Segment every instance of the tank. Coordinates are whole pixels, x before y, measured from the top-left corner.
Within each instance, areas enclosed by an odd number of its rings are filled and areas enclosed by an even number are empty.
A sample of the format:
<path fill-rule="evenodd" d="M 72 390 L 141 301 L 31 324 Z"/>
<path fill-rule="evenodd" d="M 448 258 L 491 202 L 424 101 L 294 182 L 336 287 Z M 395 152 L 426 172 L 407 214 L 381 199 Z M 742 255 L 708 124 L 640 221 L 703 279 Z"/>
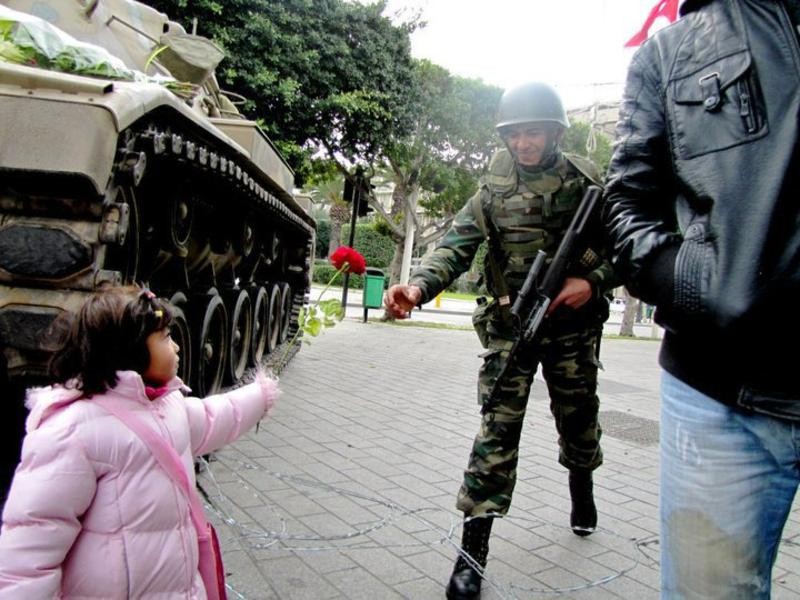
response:
<path fill-rule="evenodd" d="M 0 253 L 0 339 L 5 370 L 11 381 L 43 377 L 52 347 L 51 323 L 60 312 L 77 308 L 91 292 L 102 286 L 136 282 L 171 300 L 177 311 L 172 336 L 181 348 L 180 376 L 201 396 L 227 385 L 235 385 L 250 366 L 267 362 L 278 372 L 285 362 L 288 339 L 296 333 L 299 311 L 308 298 L 316 223 L 292 195 L 294 174 L 262 129 L 238 113 L 235 96 L 220 90 L 213 71 L 224 55 L 207 39 L 188 33 L 165 15 L 133 0 L 0 0 L 1 6 L 41 18 L 78 41 L 105 49 L 130 69 L 151 77 L 132 81 L 82 75 L 0 61 Z M 174 77 L 188 93 L 177 94 L 153 77 Z"/>

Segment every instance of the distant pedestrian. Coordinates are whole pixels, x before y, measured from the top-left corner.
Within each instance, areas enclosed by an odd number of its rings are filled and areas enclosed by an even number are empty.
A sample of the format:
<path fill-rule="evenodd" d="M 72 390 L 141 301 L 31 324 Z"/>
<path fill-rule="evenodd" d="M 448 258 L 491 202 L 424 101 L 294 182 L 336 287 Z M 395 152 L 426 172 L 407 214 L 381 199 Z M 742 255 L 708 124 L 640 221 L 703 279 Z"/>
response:
<path fill-rule="evenodd" d="M 663 368 L 661 402 L 661 551 L 662 597 L 668 599 L 768 599 L 771 591 L 771 571 L 800 477 L 800 384 L 796 343 L 800 336 L 800 6 L 799 0 L 688 0 L 680 7 L 683 17 L 645 42 L 631 61 L 608 178 L 604 218 L 610 240 L 613 262 L 632 294 L 656 306 L 655 318 L 665 329 L 660 359 Z"/>
<path fill-rule="evenodd" d="M 515 484 L 520 437 L 533 378 L 540 363 L 547 383 L 560 444 L 559 462 L 569 470 L 569 488 L 572 501 L 570 523 L 575 535 L 590 535 L 597 526 L 592 473 L 602 462 L 597 389 L 598 352 L 602 326 L 609 313 L 607 294 L 616 284 L 608 263 L 584 265 L 569 273 L 564 286 L 551 305 L 551 311 L 534 346 L 523 352 L 508 373 L 507 383 L 490 397 L 490 389 L 507 359 L 515 335 L 509 309 L 539 249 L 552 258 L 589 184 L 599 182 L 598 169 L 588 160 L 561 152 L 560 141 L 569 124 L 560 98 L 550 86 L 536 81 L 507 90 L 499 104 L 497 130 L 506 146 L 492 157 L 489 169 L 476 195 L 465 204 L 436 250 L 412 274 L 409 285 L 395 285 L 387 291 L 387 311 L 402 319 L 414 306 L 430 301 L 470 266 L 480 243 L 488 238 L 489 250 L 485 264 L 485 282 L 493 298 L 478 305 L 472 320 L 486 351 L 478 382 L 482 419 L 457 500 L 457 508 L 465 514 L 461 546 L 482 568 L 486 565 L 493 515 L 507 514 Z M 447 588 L 448 599 L 473 599 L 480 595 L 481 578 L 469 562 L 459 556 Z"/>
<path fill-rule="evenodd" d="M 210 544 L 205 518 L 191 507 L 203 509 L 196 496 L 192 458 L 230 443 L 258 423 L 278 395 L 275 381 L 258 374 L 256 382 L 231 392 L 202 399 L 183 396 L 182 383 L 176 376 L 178 364 L 177 347 L 170 337 L 171 306 L 149 292 L 133 288 L 115 288 L 92 295 L 74 317 L 51 364 L 56 386 L 29 391 L 30 414 L 21 458 L 5 505 L 0 540 L 0 598 L 9 600 L 57 598 L 179 598 L 194 599 L 219 598 L 218 590 L 204 586 L 206 563 L 198 539 Z"/>

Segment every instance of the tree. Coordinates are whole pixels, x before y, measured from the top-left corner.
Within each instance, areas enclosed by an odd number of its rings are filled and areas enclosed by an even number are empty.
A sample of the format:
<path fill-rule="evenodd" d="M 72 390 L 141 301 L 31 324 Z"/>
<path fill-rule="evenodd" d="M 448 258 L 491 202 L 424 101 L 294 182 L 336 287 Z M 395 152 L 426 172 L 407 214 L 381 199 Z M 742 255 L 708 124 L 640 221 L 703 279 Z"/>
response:
<path fill-rule="evenodd" d="M 408 135 L 397 138 L 383 148 L 387 173 L 395 185 L 389 214 L 379 208 L 395 242 L 395 255 L 391 265 L 390 282 L 396 282 L 399 278 L 406 232 L 406 220 L 410 214 L 415 219 L 417 203 L 424 208 L 430 223 L 415 239 L 415 248 L 424 247 L 442 235 L 457 211 L 476 190 L 477 177 L 483 169 L 497 141 L 494 131 L 494 113 L 502 90 L 475 80 L 453 76 L 446 70 L 425 60 L 415 62 L 415 96 L 412 106 L 413 126 Z"/>
<path fill-rule="evenodd" d="M 603 132 L 582 121 L 572 120 L 562 140 L 562 147 L 564 151 L 589 158 L 597 165 L 601 173 L 605 174 L 612 155 L 612 142 Z"/>
<path fill-rule="evenodd" d="M 408 129 L 413 70 L 408 33 L 417 25 L 413 21 L 396 26 L 382 14 L 384 2 L 368 5 L 342 0 L 203 0 L 144 0 L 149 4 L 176 19 L 189 29 L 194 18 L 198 19 L 198 33 L 211 38 L 226 50 L 226 57 L 216 72 L 220 85 L 246 98 L 241 108 L 244 114 L 259 122 L 297 172 L 298 184 L 320 172 L 330 174 L 331 164 L 343 175 L 349 174 L 348 166 L 359 162 L 370 164 L 384 142 L 395 135 L 402 135 Z"/>
<path fill-rule="evenodd" d="M 634 337 L 634 325 L 639 307 L 639 300 L 630 295 L 627 288 L 623 288 L 625 296 L 625 306 L 620 327 L 619 336 Z"/>

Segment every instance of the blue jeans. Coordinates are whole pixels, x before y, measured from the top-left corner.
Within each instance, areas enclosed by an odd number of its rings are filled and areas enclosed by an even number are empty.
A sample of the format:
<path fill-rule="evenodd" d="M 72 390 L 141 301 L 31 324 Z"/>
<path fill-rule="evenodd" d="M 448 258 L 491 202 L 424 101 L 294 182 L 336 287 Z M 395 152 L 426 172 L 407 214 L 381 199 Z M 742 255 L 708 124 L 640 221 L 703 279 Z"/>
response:
<path fill-rule="evenodd" d="M 666 372 L 662 372 L 661 392 L 661 478 L 660 495 L 662 600 L 765 599 L 770 598 L 771 574 L 781 536 L 800 478 L 800 424 L 733 410 L 687 385 Z"/>

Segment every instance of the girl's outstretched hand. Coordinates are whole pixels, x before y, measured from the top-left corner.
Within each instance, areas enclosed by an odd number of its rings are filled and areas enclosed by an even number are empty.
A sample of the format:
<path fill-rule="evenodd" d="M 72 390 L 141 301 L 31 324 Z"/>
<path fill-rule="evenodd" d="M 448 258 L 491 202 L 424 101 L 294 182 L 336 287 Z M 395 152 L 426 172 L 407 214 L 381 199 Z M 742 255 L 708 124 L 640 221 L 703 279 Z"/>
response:
<path fill-rule="evenodd" d="M 277 378 L 268 374 L 263 368 L 259 368 L 256 372 L 255 381 L 261 388 L 265 401 L 264 417 L 271 410 L 280 394 Z"/>

